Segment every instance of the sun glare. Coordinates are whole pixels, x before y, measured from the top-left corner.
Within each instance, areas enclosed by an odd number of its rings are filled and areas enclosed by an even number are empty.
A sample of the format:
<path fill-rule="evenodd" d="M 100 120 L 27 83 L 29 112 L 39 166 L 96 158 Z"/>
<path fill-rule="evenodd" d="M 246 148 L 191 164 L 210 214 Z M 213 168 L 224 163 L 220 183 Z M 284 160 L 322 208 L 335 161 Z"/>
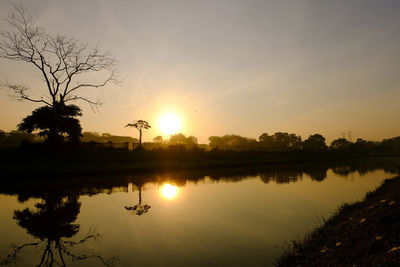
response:
<path fill-rule="evenodd" d="M 171 135 L 177 133 L 181 130 L 181 121 L 180 117 L 173 113 L 167 113 L 162 116 L 159 121 L 159 125 L 162 132 L 163 133 L 167 135 Z"/>
<path fill-rule="evenodd" d="M 160 191 L 163 197 L 167 199 L 172 199 L 176 197 L 178 193 L 179 189 L 178 187 L 170 184 L 164 184 L 161 189 L 161 191 Z"/>

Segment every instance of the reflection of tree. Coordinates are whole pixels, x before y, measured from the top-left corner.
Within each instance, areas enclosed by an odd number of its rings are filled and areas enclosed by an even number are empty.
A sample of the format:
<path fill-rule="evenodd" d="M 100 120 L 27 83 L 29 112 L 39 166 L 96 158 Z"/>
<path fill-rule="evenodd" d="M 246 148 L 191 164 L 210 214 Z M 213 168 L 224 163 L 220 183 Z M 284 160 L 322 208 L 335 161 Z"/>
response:
<path fill-rule="evenodd" d="M 332 171 L 337 175 L 345 177 L 349 175 L 349 174 L 354 172 L 350 166 L 336 166 L 332 168 Z"/>
<path fill-rule="evenodd" d="M 278 184 L 283 184 L 287 183 L 296 182 L 300 179 L 302 179 L 302 172 L 294 171 L 280 171 L 278 172 L 277 172 L 260 173 L 260 179 L 265 183 L 269 183 L 270 181 L 274 181 Z"/>
<path fill-rule="evenodd" d="M 80 211 L 81 204 L 78 200 L 78 196 L 72 196 L 62 197 L 55 195 L 47 195 L 43 202 L 35 204 L 36 210 L 31 210 L 27 208 L 23 210 L 16 210 L 13 217 L 19 226 L 27 230 L 28 233 L 41 241 L 19 245 L 13 244 L 11 247 L 12 251 L 0 263 L 2 265 L 16 263 L 18 255 L 27 247 L 36 247 L 43 245 L 44 249 L 38 266 L 66 266 L 65 258 L 68 257 L 73 261 L 79 261 L 91 258 L 97 258 L 103 264 L 107 266 L 114 265 L 117 259 L 113 258 L 106 260 L 102 257 L 98 255 L 76 254 L 72 251 L 72 247 L 85 243 L 90 240 L 96 240 L 99 236 L 94 228 L 90 228 L 86 236 L 77 241 L 63 240 L 65 238 L 71 238 L 79 232 L 80 224 L 74 224 Z"/>
<path fill-rule="evenodd" d="M 135 214 L 140 216 L 147 213 L 151 207 L 151 206 L 146 204 L 142 204 L 142 193 L 141 195 L 142 189 L 142 184 L 141 184 L 136 187 L 138 187 L 139 197 L 139 203 L 135 205 L 131 206 L 125 206 L 126 211 L 127 210 L 130 210 L 134 212 Z"/>
<path fill-rule="evenodd" d="M 304 174 L 309 175 L 312 180 L 317 181 L 323 181 L 327 176 L 327 172 L 328 168 L 323 166 L 315 166 L 312 168 L 308 168 L 304 167 L 304 168 L 283 171 L 283 170 L 272 172 L 265 172 L 259 174 L 261 180 L 265 183 L 269 183 L 270 181 L 274 181 L 278 184 L 282 184 L 296 182 L 302 179 Z"/>
<path fill-rule="evenodd" d="M 320 182 L 321 181 L 325 180 L 327 177 L 327 172 L 328 168 L 325 166 L 320 166 L 316 165 L 311 168 L 306 168 L 304 171 L 305 174 L 309 175 L 312 180 Z"/>

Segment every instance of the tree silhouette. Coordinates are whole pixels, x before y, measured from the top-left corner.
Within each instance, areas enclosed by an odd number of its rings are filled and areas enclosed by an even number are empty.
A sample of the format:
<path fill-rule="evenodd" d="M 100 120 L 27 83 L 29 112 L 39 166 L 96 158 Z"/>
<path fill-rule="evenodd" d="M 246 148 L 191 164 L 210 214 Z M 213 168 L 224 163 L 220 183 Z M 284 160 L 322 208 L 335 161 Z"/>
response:
<path fill-rule="evenodd" d="M 23 119 L 21 123 L 17 126 L 19 130 L 31 133 L 36 130 L 40 130 L 39 135 L 42 136 L 47 136 L 47 142 L 55 143 L 63 141 L 63 137 L 64 133 L 68 136 L 68 140 L 72 142 L 78 142 L 80 137 L 82 134 L 82 129 L 79 120 L 73 117 L 81 116 L 81 112 L 80 108 L 74 105 L 67 105 L 56 103 L 53 107 L 45 106 L 39 108 L 33 111 L 32 114 Z"/>
<path fill-rule="evenodd" d="M 76 242 L 70 239 L 78 233 L 80 228 L 79 224 L 74 224 L 80 211 L 81 204 L 78 200 L 78 196 L 72 195 L 64 197 L 53 193 L 45 196 L 42 203 L 35 204 L 36 210 L 27 209 L 14 211 L 14 218 L 19 226 L 27 230 L 27 232 L 39 241 L 19 245 L 13 244 L 11 247 L 13 251 L 0 261 L 0 265 L 12 264 L 17 262 L 18 255 L 22 253 L 23 249 L 32 246 L 36 247 L 43 245 L 44 247 L 40 262 L 37 266 L 66 266 L 66 257 L 70 257 L 72 261 L 79 261 L 91 258 L 95 258 L 99 259 L 101 263 L 107 266 L 113 266 L 117 260 L 114 257 L 107 260 L 99 255 L 75 254 L 71 249 L 90 240 L 96 240 L 99 236 L 94 228 L 90 228 L 86 236 Z"/>
<path fill-rule="evenodd" d="M 47 92 L 45 96 L 38 99 L 34 99 L 27 95 L 28 87 L 14 85 L 8 86 L 22 99 L 34 102 L 40 102 L 50 106 L 56 103 L 64 103 L 76 100 L 82 100 L 93 106 L 100 104 L 99 102 L 76 94 L 79 90 L 85 88 L 97 88 L 102 87 L 112 82 L 117 82 L 113 69 L 116 60 L 107 52 L 101 52 L 98 48 L 90 49 L 87 44 L 81 44 L 77 39 L 71 38 L 61 35 L 51 35 L 42 28 L 36 26 L 34 22 L 26 15 L 26 11 L 22 4 L 16 4 L 13 11 L 9 16 L 7 20 L 13 31 L 2 31 L 1 34 L 3 40 L 0 44 L 0 58 L 2 58 L 29 63 L 35 68 L 39 70 L 46 84 Z M 82 74 L 92 73 L 95 72 L 101 72 L 105 77 L 102 81 L 97 83 L 87 82 L 78 82 L 77 77 L 82 78 Z"/>
<path fill-rule="evenodd" d="M 56 138 L 56 133 L 64 132 L 59 129 L 73 127 L 76 132 L 80 126 L 72 118 L 61 120 L 54 118 L 50 124 L 43 125 L 43 112 L 58 116 L 60 111 L 60 106 L 66 105 L 67 102 L 80 100 L 89 104 L 93 109 L 99 106 L 100 102 L 78 94 L 82 89 L 103 87 L 110 83 L 118 83 L 114 73 L 115 59 L 107 52 L 101 52 L 97 47 L 90 49 L 87 44 L 81 44 L 79 40 L 61 35 L 51 35 L 44 29 L 39 27 L 27 16 L 26 11 L 22 4 L 16 4 L 13 11 L 9 16 L 7 21 L 12 30 L 1 32 L 0 53 L 0 58 L 29 63 L 40 72 L 41 78 L 45 81 L 46 92 L 37 99 L 29 95 L 29 88 L 22 85 L 11 84 L 7 83 L 2 86 L 9 88 L 19 100 L 25 100 L 37 103 L 42 103 L 49 107 L 36 109 L 33 114 L 24 119 L 33 123 L 32 125 L 42 125 L 38 129 L 45 130 L 47 137 Z M 104 77 L 98 82 L 89 80 L 89 74 L 98 73 L 97 77 Z M 71 104 L 61 110 L 67 110 L 72 108 Z M 23 122 L 28 128 L 33 129 L 27 122 Z M 51 112 L 51 107 L 57 110 Z M 76 134 L 69 137 L 75 138 Z M 64 123 L 70 124 L 61 126 Z M 80 110 L 76 111 L 80 114 Z M 65 116 L 72 116 L 63 114 Z"/>
<path fill-rule="evenodd" d="M 158 149 L 160 149 L 160 147 L 163 143 L 164 141 L 162 136 L 155 136 L 157 137 L 153 138 L 153 142 L 157 144 Z"/>
<path fill-rule="evenodd" d="M 214 148 L 215 149 L 228 149 L 229 147 L 229 140 L 225 137 L 227 136 L 218 137 L 220 136 L 211 136 L 208 138 L 210 147 Z"/>
<path fill-rule="evenodd" d="M 275 143 L 275 148 L 280 151 L 292 150 L 296 150 L 300 149 L 301 145 L 301 137 L 296 135 L 297 134 L 291 134 L 284 132 L 278 132 L 273 135 L 274 145 Z"/>
<path fill-rule="evenodd" d="M 343 151 L 347 151 L 350 146 L 351 142 L 344 138 L 339 138 L 337 139 L 332 141 L 332 142 L 329 148 L 333 150 L 345 152 Z"/>
<path fill-rule="evenodd" d="M 272 143 L 274 139 L 275 138 L 271 137 L 273 136 L 266 133 L 264 133 L 259 136 L 261 137 L 258 137 L 258 140 L 262 143 Z"/>
<path fill-rule="evenodd" d="M 130 137 L 131 136 L 118 136 L 107 133 L 100 134 L 96 132 L 83 132 L 82 135 L 81 141 L 84 142 L 92 142 L 105 143 L 109 142 L 114 143 L 124 143 L 128 142 L 137 143 L 138 139 Z"/>
<path fill-rule="evenodd" d="M 400 136 L 396 137 L 395 137 L 388 139 L 384 139 L 381 144 L 382 144 L 382 149 L 385 151 L 392 153 L 400 153 Z"/>
<path fill-rule="evenodd" d="M 143 129 L 145 130 L 151 128 L 151 127 L 147 121 L 142 120 L 138 120 L 134 123 L 129 123 L 124 127 L 132 127 L 136 128 L 139 132 L 139 147 L 142 148 L 142 133 Z"/>
<path fill-rule="evenodd" d="M 130 210 L 134 212 L 135 214 L 140 216 L 147 213 L 151 207 L 151 206 L 146 204 L 142 204 L 142 184 L 138 184 L 140 185 L 137 185 L 138 189 L 139 199 L 139 203 L 135 205 L 131 206 L 125 206 L 126 211 L 127 210 Z"/>
<path fill-rule="evenodd" d="M 315 135 L 310 135 L 308 139 L 306 139 L 303 143 L 303 149 L 309 151 L 324 151 L 328 148 L 327 147 L 325 143 L 325 139 L 322 135 L 318 134 L 313 134 Z"/>
<path fill-rule="evenodd" d="M 257 145 L 257 144 L 256 140 L 244 137 L 235 134 L 231 134 L 229 135 L 225 135 L 220 137 L 216 136 L 213 136 L 209 137 L 209 143 L 212 148 L 222 149 L 243 150 L 248 150 L 255 149 Z"/>
<path fill-rule="evenodd" d="M 163 142 L 164 141 L 162 136 L 155 136 L 157 137 L 153 138 L 153 142 L 157 143 L 158 144 L 162 144 Z"/>
<path fill-rule="evenodd" d="M 300 150 L 302 144 L 301 140 L 301 136 L 299 136 L 293 133 L 291 134 L 284 132 L 276 132 L 271 136 L 266 133 L 261 134 L 259 138 L 260 143 L 262 148 L 267 150 L 274 151 L 291 151 Z"/>
<path fill-rule="evenodd" d="M 198 141 L 197 142 L 197 138 L 193 136 L 189 136 L 187 137 L 183 134 L 179 133 L 177 134 L 171 135 L 168 141 L 169 144 L 173 146 L 182 146 L 186 148 L 192 148 L 196 146 Z"/>

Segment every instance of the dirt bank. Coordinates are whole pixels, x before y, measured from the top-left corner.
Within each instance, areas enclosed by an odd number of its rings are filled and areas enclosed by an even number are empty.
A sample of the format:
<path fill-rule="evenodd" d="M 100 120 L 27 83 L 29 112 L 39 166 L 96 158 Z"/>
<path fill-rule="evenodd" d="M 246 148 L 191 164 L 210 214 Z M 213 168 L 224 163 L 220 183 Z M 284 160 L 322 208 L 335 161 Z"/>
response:
<path fill-rule="evenodd" d="M 302 241 L 292 241 L 288 247 L 277 261 L 277 266 L 400 266 L 400 176 L 395 178 L 385 180 L 381 186 L 374 191 L 368 193 L 363 201 L 358 202 L 351 204 L 345 204 L 340 207 L 337 212 L 320 227 L 311 232 Z"/>

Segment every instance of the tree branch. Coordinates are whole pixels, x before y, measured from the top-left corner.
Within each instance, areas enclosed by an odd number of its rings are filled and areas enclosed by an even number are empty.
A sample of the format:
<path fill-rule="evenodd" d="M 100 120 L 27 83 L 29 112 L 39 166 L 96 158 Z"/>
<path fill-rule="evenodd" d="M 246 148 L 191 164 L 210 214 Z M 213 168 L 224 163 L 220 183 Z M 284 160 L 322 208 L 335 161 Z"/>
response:
<path fill-rule="evenodd" d="M 48 91 L 47 96 L 51 99 L 52 103 L 75 100 L 82 100 L 90 104 L 92 108 L 100 104 L 96 101 L 91 100 L 86 97 L 79 96 L 67 97 L 72 93 L 84 88 L 96 88 L 103 87 L 110 83 L 120 83 L 115 76 L 114 68 L 116 62 L 109 52 L 102 52 L 96 47 L 93 49 L 89 49 L 87 44 L 80 43 L 79 40 L 60 35 L 53 36 L 49 34 L 43 29 L 35 25 L 31 19 L 27 17 L 25 8 L 19 3 L 14 6 L 14 12 L 9 15 L 7 21 L 14 31 L 4 31 L 0 32 L 2 39 L 0 42 L 0 58 L 26 62 L 34 65 L 39 71 L 46 84 Z M 107 77 L 103 82 L 97 83 L 86 82 L 78 83 L 70 89 L 71 83 L 80 75 L 87 74 L 99 71 Z M 20 99 L 35 102 L 40 102 L 50 105 L 48 101 L 43 100 L 43 97 L 39 99 L 33 99 L 27 96 L 25 88 L 23 91 L 17 91 Z"/>
<path fill-rule="evenodd" d="M 52 104 L 42 98 L 40 99 L 34 99 L 27 95 L 26 93 L 29 89 L 26 87 L 22 85 L 14 85 L 6 83 L 0 83 L 0 87 L 7 88 L 12 91 L 13 95 L 20 101 L 23 100 L 27 100 L 31 102 L 39 103 L 43 103 L 49 106 L 52 106 Z"/>
<path fill-rule="evenodd" d="M 42 241 L 39 242 L 27 243 L 20 246 L 18 246 L 14 244 L 11 245 L 12 251 L 11 253 L 7 255 L 8 256 L 0 261 L 0 265 L 7 265 L 16 262 L 18 254 L 23 248 L 30 246 L 35 246 L 39 245 Z"/>

